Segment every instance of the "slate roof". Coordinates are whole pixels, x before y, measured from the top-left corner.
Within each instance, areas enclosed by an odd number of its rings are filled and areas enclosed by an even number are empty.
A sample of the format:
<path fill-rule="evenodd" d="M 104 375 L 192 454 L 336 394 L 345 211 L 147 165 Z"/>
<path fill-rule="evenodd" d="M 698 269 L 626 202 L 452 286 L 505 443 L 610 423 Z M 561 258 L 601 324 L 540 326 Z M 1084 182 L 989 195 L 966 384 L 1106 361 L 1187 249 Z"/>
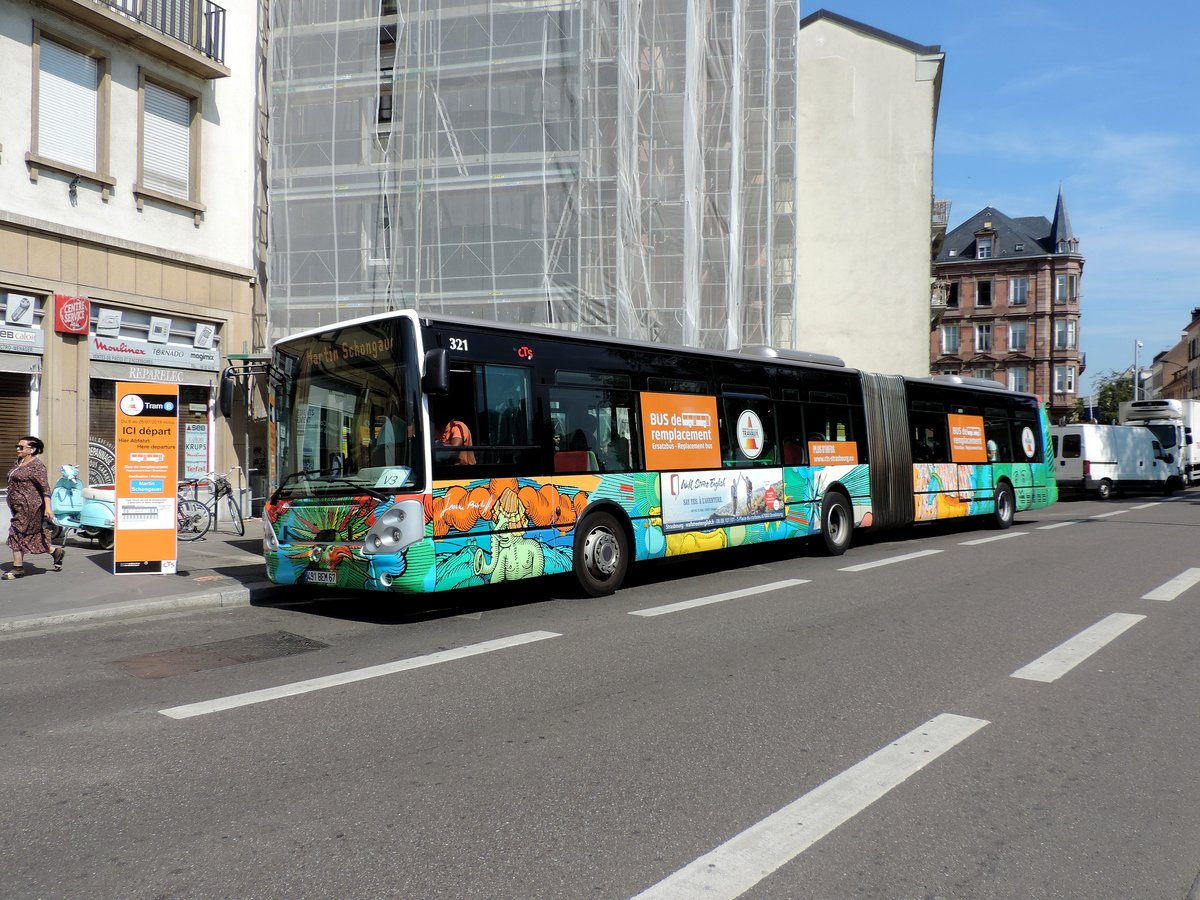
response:
<path fill-rule="evenodd" d="M 1057 246 L 1062 242 L 1069 243 L 1075 239 L 1067 212 L 1061 186 L 1060 186 L 1054 215 L 1054 219 L 1051 227 L 1050 238 L 1053 246 Z"/>
<path fill-rule="evenodd" d="M 985 224 L 991 222 L 990 229 L 995 237 L 992 259 L 1014 259 L 1038 257 L 1056 253 L 1059 239 L 1069 241 L 1074 238 L 1062 193 L 1060 188 L 1053 224 L 1043 216 L 1011 218 L 993 207 L 986 207 L 948 233 L 935 263 L 976 262 L 976 233 L 985 229 Z"/>

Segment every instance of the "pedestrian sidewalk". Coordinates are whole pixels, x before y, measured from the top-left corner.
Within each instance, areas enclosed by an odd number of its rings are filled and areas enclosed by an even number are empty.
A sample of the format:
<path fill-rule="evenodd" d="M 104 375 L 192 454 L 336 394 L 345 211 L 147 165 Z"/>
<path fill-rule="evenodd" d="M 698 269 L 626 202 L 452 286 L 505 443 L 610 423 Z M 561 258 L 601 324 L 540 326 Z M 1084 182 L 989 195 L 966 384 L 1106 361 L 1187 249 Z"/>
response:
<path fill-rule="evenodd" d="M 225 523 L 220 533 L 209 532 L 202 540 L 178 543 L 178 573 L 174 575 L 112 575 L 112 551 L 101 550 L 96 543 L 80 537 L 67 538 L 63 572 L 53 572 L 50 555 L 30 555 L 25 559 L 26 577 L 11 581 L 0 581 L 0 635 L 101 619 L 125 618 L 174 610 L 248 605 L 275 595 L 281 590 L 268 581 L 262 553 L 261 520 L 247 519 L 245 537 L 234 535 Z M 7 547 L 0 547 L 0 570 L 8 571 L 12 557 Z"/>

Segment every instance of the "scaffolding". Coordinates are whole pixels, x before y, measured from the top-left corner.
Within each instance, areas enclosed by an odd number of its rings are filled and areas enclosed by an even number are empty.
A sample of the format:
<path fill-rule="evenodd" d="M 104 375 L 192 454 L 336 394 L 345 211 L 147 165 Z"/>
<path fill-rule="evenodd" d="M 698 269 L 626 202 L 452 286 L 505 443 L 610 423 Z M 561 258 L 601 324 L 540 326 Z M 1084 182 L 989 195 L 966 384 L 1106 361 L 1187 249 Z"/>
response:
<path fill-rule="evenodd" d="M 292 0 L 270 5 L 269 313 L 272 338 L 354 317 L 403 308 L 714 348 L 760 343 L 790 345 L 793 303 L 797 0 L 511 0 Z"/>

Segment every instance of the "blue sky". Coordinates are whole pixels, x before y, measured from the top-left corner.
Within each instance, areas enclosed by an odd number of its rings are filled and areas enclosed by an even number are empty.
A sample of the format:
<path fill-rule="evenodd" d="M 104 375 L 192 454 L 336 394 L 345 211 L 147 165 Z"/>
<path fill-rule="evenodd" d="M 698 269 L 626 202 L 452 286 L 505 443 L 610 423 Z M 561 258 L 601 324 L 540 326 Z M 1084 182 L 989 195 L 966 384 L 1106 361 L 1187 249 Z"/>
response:
<path fill-rule="evenodd" d="M 1142 340 L 1141 363 L 1177 342 L 1200 296 L 1200 4 L 1175 0 L 1137 6 L 1100 0 L 1067 5 L 1013 0 L 991 4 L 946 3 L 927 0 L 833 0 L 820 4 L 801 1 L 801 17 L 823 8 L 921 44 L 939 44 L 946 57 L 935 147 L 935 196 L 951 201 L 951 228 L 989 205 L 1012 217 L 1041 215 L 1051 219 L 1060 183 L 1085 262 L 1082 289 L 1081 346 L 1088 356 L 1082 391 L 1091 391 L 1091 377 L 1132 366 L 1135 340 Z"/>

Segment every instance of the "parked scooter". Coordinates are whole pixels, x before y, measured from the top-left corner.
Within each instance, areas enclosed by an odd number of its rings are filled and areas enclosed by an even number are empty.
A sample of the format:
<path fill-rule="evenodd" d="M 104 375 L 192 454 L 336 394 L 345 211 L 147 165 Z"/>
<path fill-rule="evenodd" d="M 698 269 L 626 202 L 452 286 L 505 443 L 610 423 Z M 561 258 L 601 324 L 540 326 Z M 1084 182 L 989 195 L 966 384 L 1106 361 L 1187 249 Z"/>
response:
<path fill-rule="evenodd" d="M 60 467 L 61 476 L 51 491 L 51 506 L 55 527 L 53 537 L 60 544 L 68 535 L 80 535 L 96 541 L 102 549 L 112 549 L 114 541 L 115 515 L 115 489 L 111 487 L 84 486 L 80 480 L 78 466 L 66 463 Z"/>

